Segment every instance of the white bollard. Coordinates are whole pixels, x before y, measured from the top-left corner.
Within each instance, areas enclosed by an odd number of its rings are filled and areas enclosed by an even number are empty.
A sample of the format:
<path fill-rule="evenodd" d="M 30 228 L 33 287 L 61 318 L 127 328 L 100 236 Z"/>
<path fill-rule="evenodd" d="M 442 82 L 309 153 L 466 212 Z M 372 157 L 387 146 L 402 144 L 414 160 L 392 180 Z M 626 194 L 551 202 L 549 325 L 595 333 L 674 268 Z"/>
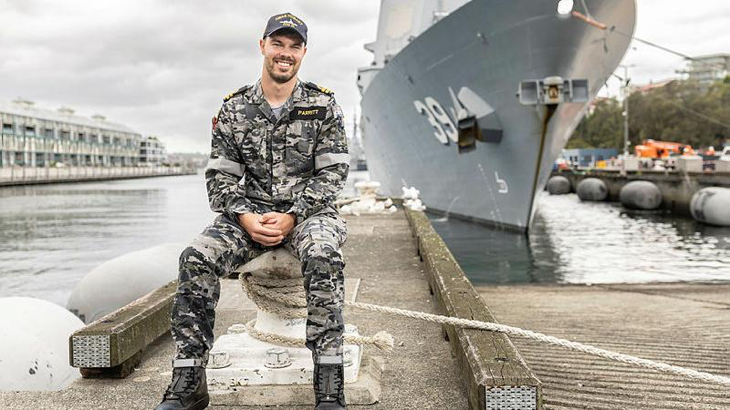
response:
<path fill-rule="evenodd" d="M 0 299 L 0 391 L 7 390 L 60 390 L 66 387 L 74 380 L 81 377 L 79 371 L 69 365 L 69 337 L 75 331 L 83 327 L 83 322 L 64 308 L 47 301 L 28 297 L 8 297 Z"/>
<path fill-rule="evenodd" d="M 237 324 L 229 327 L 229 333 L 219 337 L 210 353 L 210 359 L 207 369 L 208 383 L 211 393 L 220 394 L 235 393 L 239 387 L 257 385 L 287 385 L 312 383 L 313 365 L 311 351 L 305 347 L 294 347 L 284 346 L 260 340 L 243 331 L 244 324 Z M 259 256 L 237 270 L 240 275 L 249 274 L 255 277 L 279 279 L 302 279 L 300 262 L 285 249 L 278 249 Z M 287 319 L 257 307 L 255 330 L 295 338 L 306 338 L 306 317 Z M 357 345 L 345 345 L 343 350 L 345 363 L 345 383 L 357 382 L 362 356 L 362 348 Z M 348 324 L 345 328 L 345 334 L 358 335 L 357 328 Z"/>
<path fill-rule="evenodd" d="M 122 307 L 177 278 L 178 274 L 179 257 L 185 246 L 181 244 L 164 244 L 153 247 L 125 254 L 105 262 L 95 268 L 84 277 L 75 287 L 67 304 L 67 308 L 86 323 L 90 323 L 115 310 Z"/>
<path fill-rule="evenodd" d="M 249 262 L 237 270 L 240 274 L 249 273 L 255 277 L 289 279 L 301 278 L 301 265 L 299 261 L 287 251 L 283 249 L 279 249 L 264 254 Z M 306 318 L 292 319 L 285 319 L 279 316 L 265 311 L 257 307 L 257 318 L 254 328 L 259 331 L 278 334 L 290 337 L 303 337 L 306 332 Z"/>

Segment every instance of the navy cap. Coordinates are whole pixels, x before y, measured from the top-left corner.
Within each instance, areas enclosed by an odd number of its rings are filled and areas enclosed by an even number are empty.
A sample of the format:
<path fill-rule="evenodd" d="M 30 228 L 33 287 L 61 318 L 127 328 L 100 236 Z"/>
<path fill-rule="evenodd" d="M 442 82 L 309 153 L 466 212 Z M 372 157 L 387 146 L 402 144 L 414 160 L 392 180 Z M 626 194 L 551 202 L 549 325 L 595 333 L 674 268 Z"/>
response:
<path fill-rule="evenodd" d="M 264 38 L 281 29 L 289 29 L 294 31 L 301 36 L 305 44 L 307 43 L 307 26 L 302 20 L 290 13 L 283 13 L 272 16 L 268 21 L 263 36 Z"/>

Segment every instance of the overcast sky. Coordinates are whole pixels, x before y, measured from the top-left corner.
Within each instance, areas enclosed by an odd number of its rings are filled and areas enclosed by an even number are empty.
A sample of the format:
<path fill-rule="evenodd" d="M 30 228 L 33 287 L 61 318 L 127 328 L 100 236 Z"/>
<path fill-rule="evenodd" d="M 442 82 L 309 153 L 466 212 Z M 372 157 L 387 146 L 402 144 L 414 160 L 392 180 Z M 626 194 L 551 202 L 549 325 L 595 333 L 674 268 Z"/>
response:
<path fill-rule="evenodd" d="M 170 152 L 208 152 L 210 136 L 210 120 L 220 106 L 223 96 L 258 78 L 261 72 L 261 58 L 258 48 L 258 40 L 268 17 L 279 12 L 290 11 L 303 19 L 309 27 L 309 45 L 299 77 L 332 88 L 350 124 L 360 97 L 355 83 L 357 67 L 370 64 L 371 56 L 362 45 L 375 39 L 379 1 L 282 0 L 278 1 L 158 1 L 0 0 L 0 101 L 8 102 L 17 97 L 29 99 L 44 108 L 72 107 L 81 115 L 103 114 L 111 121 L 124 123 L 145 135 L 158 135 L 167 143 Z M 703 0 L 691 3 L 684 0 L 638 0 L 638 20 L 636 36 L 690 55 L 730 52 L 730 0 Z M 624 62 L 637 65 L 629 71 L 635 84 L 676 76 L 675 71 L 685 67 L 683 59 L 635 42 Z M 604 94 L 617 92 L 617 84 L 610 84 Z"/>

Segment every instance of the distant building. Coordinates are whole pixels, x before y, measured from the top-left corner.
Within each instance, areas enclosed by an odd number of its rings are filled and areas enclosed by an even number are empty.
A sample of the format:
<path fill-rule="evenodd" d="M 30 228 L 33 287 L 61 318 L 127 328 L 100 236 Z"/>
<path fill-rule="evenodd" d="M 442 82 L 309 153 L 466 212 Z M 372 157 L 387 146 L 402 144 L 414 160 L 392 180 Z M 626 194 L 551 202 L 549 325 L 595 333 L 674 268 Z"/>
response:
<path fill-rule="evenodd" d="M 671 78 L 669 79 L 662 80 L 654 82 L 654 81 L 647 84 L 639 85 L 633 85 L 629 87 L 629 93 L 639 92 L 640 93 L 644 93 L 653 90 L 657 89 L 662 88 L 677 81 L 677 78 Z"/>
<path fill-rule="evenodd" d="M 98 115 L 88 118 L 76 115 L 71 108 L 61 108 L 56 111 L 34 107 L 34 102 L 18 99 L 7 105 L 0 105 L 0 116 L 2 123 L 0 138 L 0 166 L 4 167 L 14 165 L 39 167 L 64 165 L 71 166 L 138 166 L 141 135 L 127 126 L 106 121 L 105 117 Z"/>
<path fill-rule="evenodd" d="M 562 150 L 562 157 L 570 163 L 574 167 L 595 167 L 597 162 L 607 160 L 618 155 L 618 150 L 612 148 L 608 149 L 598 148 L 585 148 L 581 149 L 566 149 Z"/>
<path fill-rule="evenodd" d="M 164 143 L 154 136 L 149 136 L 142 139 L 140 143 L 139 160 L 139 164 L 142 166 L 159 166 L 166 162 L 167 157 Z"/>
<path fill-rule="evenodd" d="M 205 168 L 208 162 L 209 158 L 209 154 L 195 153 L 168 153 L 167 156 L 167 162 L 174 166 L 181 166 L 185 168 L 192 169 L 196 169 Z"/>
<path fill-rule="evenodd" d="M 682 71 L 687 74 L 689 80 L 698 81 L 701 86 L 708 86 L 714 82 L 725 78 L 730 72 L 730 54 L 725 53 L 714 54 L 696 57 L 688 61 L 687 71 Z"/>

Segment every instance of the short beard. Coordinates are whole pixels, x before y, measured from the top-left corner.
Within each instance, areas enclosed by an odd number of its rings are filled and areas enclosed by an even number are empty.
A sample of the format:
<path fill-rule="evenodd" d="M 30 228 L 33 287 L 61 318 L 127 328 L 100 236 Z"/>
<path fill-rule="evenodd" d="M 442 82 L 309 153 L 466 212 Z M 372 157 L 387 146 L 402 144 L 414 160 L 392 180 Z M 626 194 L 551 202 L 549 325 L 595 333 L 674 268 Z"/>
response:
<path fill-rule="evenodd" d="M 297 74 L 298 70 L 293 70 L 290 76 L 286 74 L 282 75 L 275 73 L 273 65 L 275 64 L 272 59 L 272 65 L 266 65 L 266 69 L 270 77 L 276 82 L 282 84 L 289 82 Z"/>

